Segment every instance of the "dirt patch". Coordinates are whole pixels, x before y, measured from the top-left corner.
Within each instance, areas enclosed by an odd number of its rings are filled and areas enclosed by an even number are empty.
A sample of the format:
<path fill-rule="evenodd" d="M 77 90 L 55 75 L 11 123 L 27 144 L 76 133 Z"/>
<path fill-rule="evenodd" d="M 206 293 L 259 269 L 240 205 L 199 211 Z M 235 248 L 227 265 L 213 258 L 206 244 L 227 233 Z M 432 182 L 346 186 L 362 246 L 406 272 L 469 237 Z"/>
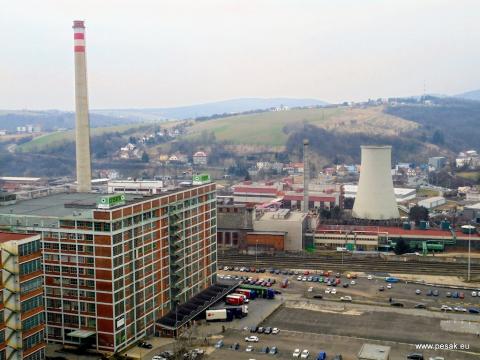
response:
<path fill-rule="evenodd" d="M 358 316 L 363 314 L 363 312 L 359 310 L 355 309 L 350 309 L 346 310 L 343 306 L 336 306 L 321 304 L 316 304 L 306 301 L 287 301 L 284 306 L 288 308 L 307 310 L 319 312 L 338 314 L 345 315 L 349 315 Z"/>

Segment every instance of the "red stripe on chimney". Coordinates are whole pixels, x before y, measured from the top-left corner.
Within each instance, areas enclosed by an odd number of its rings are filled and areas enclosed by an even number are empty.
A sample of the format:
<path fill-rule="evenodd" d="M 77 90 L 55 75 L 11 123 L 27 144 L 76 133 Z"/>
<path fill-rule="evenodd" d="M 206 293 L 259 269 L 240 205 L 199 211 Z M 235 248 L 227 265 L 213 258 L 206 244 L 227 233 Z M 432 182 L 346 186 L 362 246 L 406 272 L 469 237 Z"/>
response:
<path fill-rule="evenodd" d="M 85 52 L 85 46 L 74 46 L 74 52 Z"/>
<path fill-rule="evenodd" d="M 74 39 L 83 39 L 81 40 L 85 39 L 84 34 L 85 33 L 74 33 Z"/>

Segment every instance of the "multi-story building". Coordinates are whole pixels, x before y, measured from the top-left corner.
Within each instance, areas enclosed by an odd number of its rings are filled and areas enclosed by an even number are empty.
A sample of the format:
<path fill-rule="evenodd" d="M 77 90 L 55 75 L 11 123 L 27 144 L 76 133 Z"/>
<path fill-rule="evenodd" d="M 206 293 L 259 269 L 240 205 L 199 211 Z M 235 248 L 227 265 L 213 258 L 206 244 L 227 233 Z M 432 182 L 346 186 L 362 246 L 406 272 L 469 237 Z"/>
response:
<path fill-rule="evenodd" d="M 44 339 L 45 331 L 44 318 L 43 283 L 41 263 L 41 244 L 39 235 L 0 232 L 1 267 L 0 306 L 0 359 L 19 360 L 43 360 L 45 356 L 45 344 Z"/>
<path fill-rule="evenodd" d="M 47 341 L 90 346 L 104 352 L 118 352 L 146 335 L 153 334 L 155 321 L 167 313 L 175 303 L 182 303 L 209 286 L 214 282 L 216 273 L 216 211 L 215 184 L 205 183 L 156 195 L 146 196 L 130 194 L 102 196 L 94 193 L 64 193 L 24 201 L 0 208 L 0 224 L 9 226 L 18 232 L 33 231 L 41 234 L 43 249 L 43 263 Z"/>

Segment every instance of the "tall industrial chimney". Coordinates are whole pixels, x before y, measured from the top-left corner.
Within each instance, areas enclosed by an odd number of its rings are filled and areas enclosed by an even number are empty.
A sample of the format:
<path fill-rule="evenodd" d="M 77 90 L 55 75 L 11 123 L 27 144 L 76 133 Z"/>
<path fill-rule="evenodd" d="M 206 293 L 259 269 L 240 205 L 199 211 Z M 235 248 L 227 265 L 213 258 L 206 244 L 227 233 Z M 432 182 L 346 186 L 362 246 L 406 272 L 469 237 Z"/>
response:
<path fill-rule="evenodd" d="M 308 151 L 309 143 L 308 139 L 305 139 L 303 143 L 303 151 L 304 173 L 304 192 L 303 207 L 303 211 L 304 213 L 308 213 L 309 209 L 309 175 L 310 177 L 309 164 Z"/>
<path fill-rule="evenodd" d="M 361 170 L 358 188 L 353 208 L 352 214 L 354 218 L 374 220 L 380 220 L 397 219 L 400 217 L 395 197 L 391 172 L 391 146 L 361 146 Z"/>
<path fill-rule="evenodd" d="M 91 169 L 90 146 L 90 137 L 89 114 L 87 84 L 86 59 L 85 52 L 85 30 L 84 21 L 77 20 L 73 22 L 74 36 L 75 75 L 75 92 L 76 114 L 76 158 L 77 192 L 87 192 L 91 191 Z"/>

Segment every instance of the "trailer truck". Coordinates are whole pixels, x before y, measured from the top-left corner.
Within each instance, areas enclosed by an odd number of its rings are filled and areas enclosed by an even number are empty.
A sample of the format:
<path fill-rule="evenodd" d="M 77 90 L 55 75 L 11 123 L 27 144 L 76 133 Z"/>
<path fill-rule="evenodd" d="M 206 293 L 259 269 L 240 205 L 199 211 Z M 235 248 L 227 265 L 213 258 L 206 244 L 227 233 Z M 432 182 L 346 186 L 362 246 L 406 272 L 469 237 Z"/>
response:
<path fill-rule="evenodd" d="M 229 311 L 226 309 L 220 309 L 218 310 L 206 310 L 206 320 L 209 321 L 232 321 L 234 316 L 233 312 Z"/>

